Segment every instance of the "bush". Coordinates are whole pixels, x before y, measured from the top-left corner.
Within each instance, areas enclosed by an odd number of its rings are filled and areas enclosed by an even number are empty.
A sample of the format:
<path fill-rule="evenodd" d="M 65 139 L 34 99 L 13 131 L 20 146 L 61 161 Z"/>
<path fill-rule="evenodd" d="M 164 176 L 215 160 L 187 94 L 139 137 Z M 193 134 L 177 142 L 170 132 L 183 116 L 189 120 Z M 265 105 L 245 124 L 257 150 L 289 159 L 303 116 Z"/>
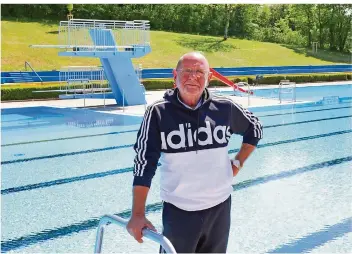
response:
<path fill-rule="evenodd" d="M 41 99 L 57 99 L 61 93 L 62 94 L 64 93 L 62 92 L 34 92 L 32 91 L 52 90 L 56 90 L 60 87 L 44 87 L 46 88 L 39 87 L 35 87 L 27 88 L 29 87 L 21 88 L 20 87 L 12 88 L 8 87 L 4 88 L 2 86 L 1 91 L 1 99 L 2 101 L 13 100 L 20 100 Z"/>
<path fill-rule="evenodd" d="M 143 85 L 145 86 L 146 90 L 170 89 L 173 88 L 174 83 L 173 80 L 160 80 L 154 79 L 156 80 L 149 80 L 143 81 Z M 227 86 L 227 85 L 216 79 L 212 79 L 209 84 L 209 87 Z M 232 81 L 236 83 L 239 82 L 247 82 L 247 77 L 238 77 L 236 78 L 228 78 Z"/>
<path fill-rule="evenodd" d="M 169 89 L 173 88 L 173 80 L 146 80 L 142 82 L 146 89 L 147 90 L 152 90 L 165 89 Z"/>
<path fill-rule="evenodd" d="M 313 74 L 311 75 L 296 75 L 276 76 L 264 76 L 259 82 L 259 84 L 268 84 L 266 85 L 274 84 L 278 84 L 282 80 L 289 80 L 293 82 L 299 83 L 318 82 L 340 81 L 352 80 L 351 79 L 352 75 L 350 74 Z M 250 79 L 249 77 L 248 80 Z"/>

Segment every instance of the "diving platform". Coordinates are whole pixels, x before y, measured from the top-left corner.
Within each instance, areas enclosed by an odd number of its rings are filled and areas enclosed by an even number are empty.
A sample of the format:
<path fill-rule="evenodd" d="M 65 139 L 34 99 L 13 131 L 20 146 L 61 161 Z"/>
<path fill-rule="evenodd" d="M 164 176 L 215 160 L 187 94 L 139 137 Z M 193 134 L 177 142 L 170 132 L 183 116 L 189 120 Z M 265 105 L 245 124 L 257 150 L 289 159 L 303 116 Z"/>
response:
<path fill-rule="evenodd" d="M 144 20 L 124 21 L 95 20 L 81 19 L 72 19 L 68 21 L 61 21 L 59 28 L 59 45 L 31 45 L 31 47 L 38 48 L 55 48 L 59 49 L 58 56 L 81 57 L 96 57 L 100 59 L 104 72 L 105 76 L 108 81 L 117 104 L 129 106 L 145 104 L 145 91 L 136 72 L 132 62 L 132 58 L 140 58 L 151 52 L 150 41 L 150 26 L 149 21 Z"/>

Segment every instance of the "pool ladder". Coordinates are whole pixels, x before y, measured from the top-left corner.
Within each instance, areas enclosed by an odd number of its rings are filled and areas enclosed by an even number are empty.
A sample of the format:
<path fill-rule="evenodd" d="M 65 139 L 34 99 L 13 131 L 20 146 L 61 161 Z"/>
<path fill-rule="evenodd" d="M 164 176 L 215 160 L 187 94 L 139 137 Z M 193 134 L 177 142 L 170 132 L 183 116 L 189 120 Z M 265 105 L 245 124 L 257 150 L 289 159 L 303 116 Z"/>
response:
<path fill-rule="evenodd" d="M 291 82 L 288 80 L 281 80 L 279 84 L 278 93 L 279 100 L 280 104 L 282 103 L 283 99 L 283 94 L 292 94 L 292 102 L 296 102 L 296 84 L 295 82 Z"/>
<path fill-rule="evenodd" d="M 102 243 L 104 235 L 105 227 L 106 226 L 111 223 L 116 224 L 125 228 L 128 222 L 128 220 L 127 220 L 115 215 L 104 215 L 100 220 L 98 226 L 94 253 L 101 253 L 102 247 Z M 163 249 L 164 249 L 166 253 L 173 253 L 171 254 L 177 253 L 174 248 L 170 241 L 164 236 L 156 232 L 152 231 L 148 229 L 143 229 L 142 231 L 142 235 L 147 238 L 161 245 Z"/>

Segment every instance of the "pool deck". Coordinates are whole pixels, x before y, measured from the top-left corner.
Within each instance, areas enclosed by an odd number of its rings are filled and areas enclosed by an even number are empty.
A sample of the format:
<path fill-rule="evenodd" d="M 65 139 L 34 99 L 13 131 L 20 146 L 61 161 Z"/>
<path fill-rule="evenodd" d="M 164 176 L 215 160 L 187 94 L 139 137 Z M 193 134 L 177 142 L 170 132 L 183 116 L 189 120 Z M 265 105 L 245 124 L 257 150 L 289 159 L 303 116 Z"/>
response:
<path fill-rule="evenodd" d="M 104 108 L 104 99 L 85 99 L 85 107 L 98 111 L 107 113 L 135 115 L 144 115 L 146 105 L 131 106 L 125 107 L 117 106 L 114 99 L 106 99 Z M 58 99 L 56 100 L 44 100 L 22 101 L 1 102 L 1 108 L 10 108 L 31 107 L 42 106 L 64 108 L 84 108 L 84 99 Z M 278 99 L 272 99 L 249 97 L 251 98 L 246 97 L 228 96 L 227 97 L 247 108 L 262 106 L 266 106 L 279 105 L 280 103 Z M 153 104 L 151 103 L 162 98 L 166 90 L 161 90 L 159 91 L 147 91 L 146 96 L 147 105 Z M 296 87 L 313 86 L 321 86 L 322 84 L 331 85 L 340 85 L 351 84 L 351 81 L 343 81 L 339 82 L 319 83 L 311 83 L 297 84 Z M 258 88 L 277 88 L 279 85 L 265 85 L 258 87 L 251 87 L 252 91 Z M 223 91 L 231 91 L 232 88 L 223 87 L 216 89 Z M 281 104 L 292 104 L 289 102 L 284 102 Z M 216 90 L 212 88 L 211 91 Z"/>

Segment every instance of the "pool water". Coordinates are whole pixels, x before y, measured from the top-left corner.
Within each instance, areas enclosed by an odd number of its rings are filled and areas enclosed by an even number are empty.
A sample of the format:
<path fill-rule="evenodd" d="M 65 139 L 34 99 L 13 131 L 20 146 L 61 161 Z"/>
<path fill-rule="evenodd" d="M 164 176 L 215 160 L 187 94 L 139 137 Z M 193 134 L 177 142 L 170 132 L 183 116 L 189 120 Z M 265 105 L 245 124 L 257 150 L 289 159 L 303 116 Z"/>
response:
<path fill-rule="evenodd" d="M 130 216 L 133 177 L 132 172 L 134 153 L 133 146 L 142 117 L 102 113 L 86 109 L 65 109 L 45 107 L 2 109 L 2 134 L 1 241 L 2 252 L 37 252 L 46 253 L 61 252 L 70 253 L 93 252 L 98 221 L 105 214 L 116 214 L 126 218 Z M 342 252 L 347 253 L 352 251 L 352 212 L 351 208 L 352 192 L 352 127 L 352 103 L 339 103 L 331 105 L 309 104 L 298 107 L 290 106 L 252 109 L 264 124 L 264 137 L 237 177 L 233 179 L 232 210 L 232 220 L 228 252 Z M 103 252 L 158 252 L 158 245 L 147 240 L 142 244 L 138 244 L 120 227 L 111 224 L 106 231 L 103 243 Z M 147 201 L 147 216 L 161 232 L 161 201 L 159 195 L 159 173 L 157 169 Z M 229 156 L 233 156 L 240 146 L 242 137 L 232 136 L 229 146 Z"/>
<path fill-rule="evenodd" d="M 282 92 L 280 96 L 283 101 L 292 101 L 292 97 L 295 96 L 297 101 L 317 101 L 321 100 L 325 97 L 340 97 L 340 100 L 352 102 L 352 84 L 340 85 L 325 85 L 327 84 L 319 86 L 316 85 L 312 86 L 299 86 L 295 88 L 295 92 L 294 96 L 292 86 L 283 87 Z M 252 90 L 253 92 L 253 96 L 262 98 L 279 99 L 279 88 L 257 88 Z M 247 96 L 246 94 L 240 92 L 228 91 L 221 91 L 217 91 L 218 94 L 226 95 Z"/>

